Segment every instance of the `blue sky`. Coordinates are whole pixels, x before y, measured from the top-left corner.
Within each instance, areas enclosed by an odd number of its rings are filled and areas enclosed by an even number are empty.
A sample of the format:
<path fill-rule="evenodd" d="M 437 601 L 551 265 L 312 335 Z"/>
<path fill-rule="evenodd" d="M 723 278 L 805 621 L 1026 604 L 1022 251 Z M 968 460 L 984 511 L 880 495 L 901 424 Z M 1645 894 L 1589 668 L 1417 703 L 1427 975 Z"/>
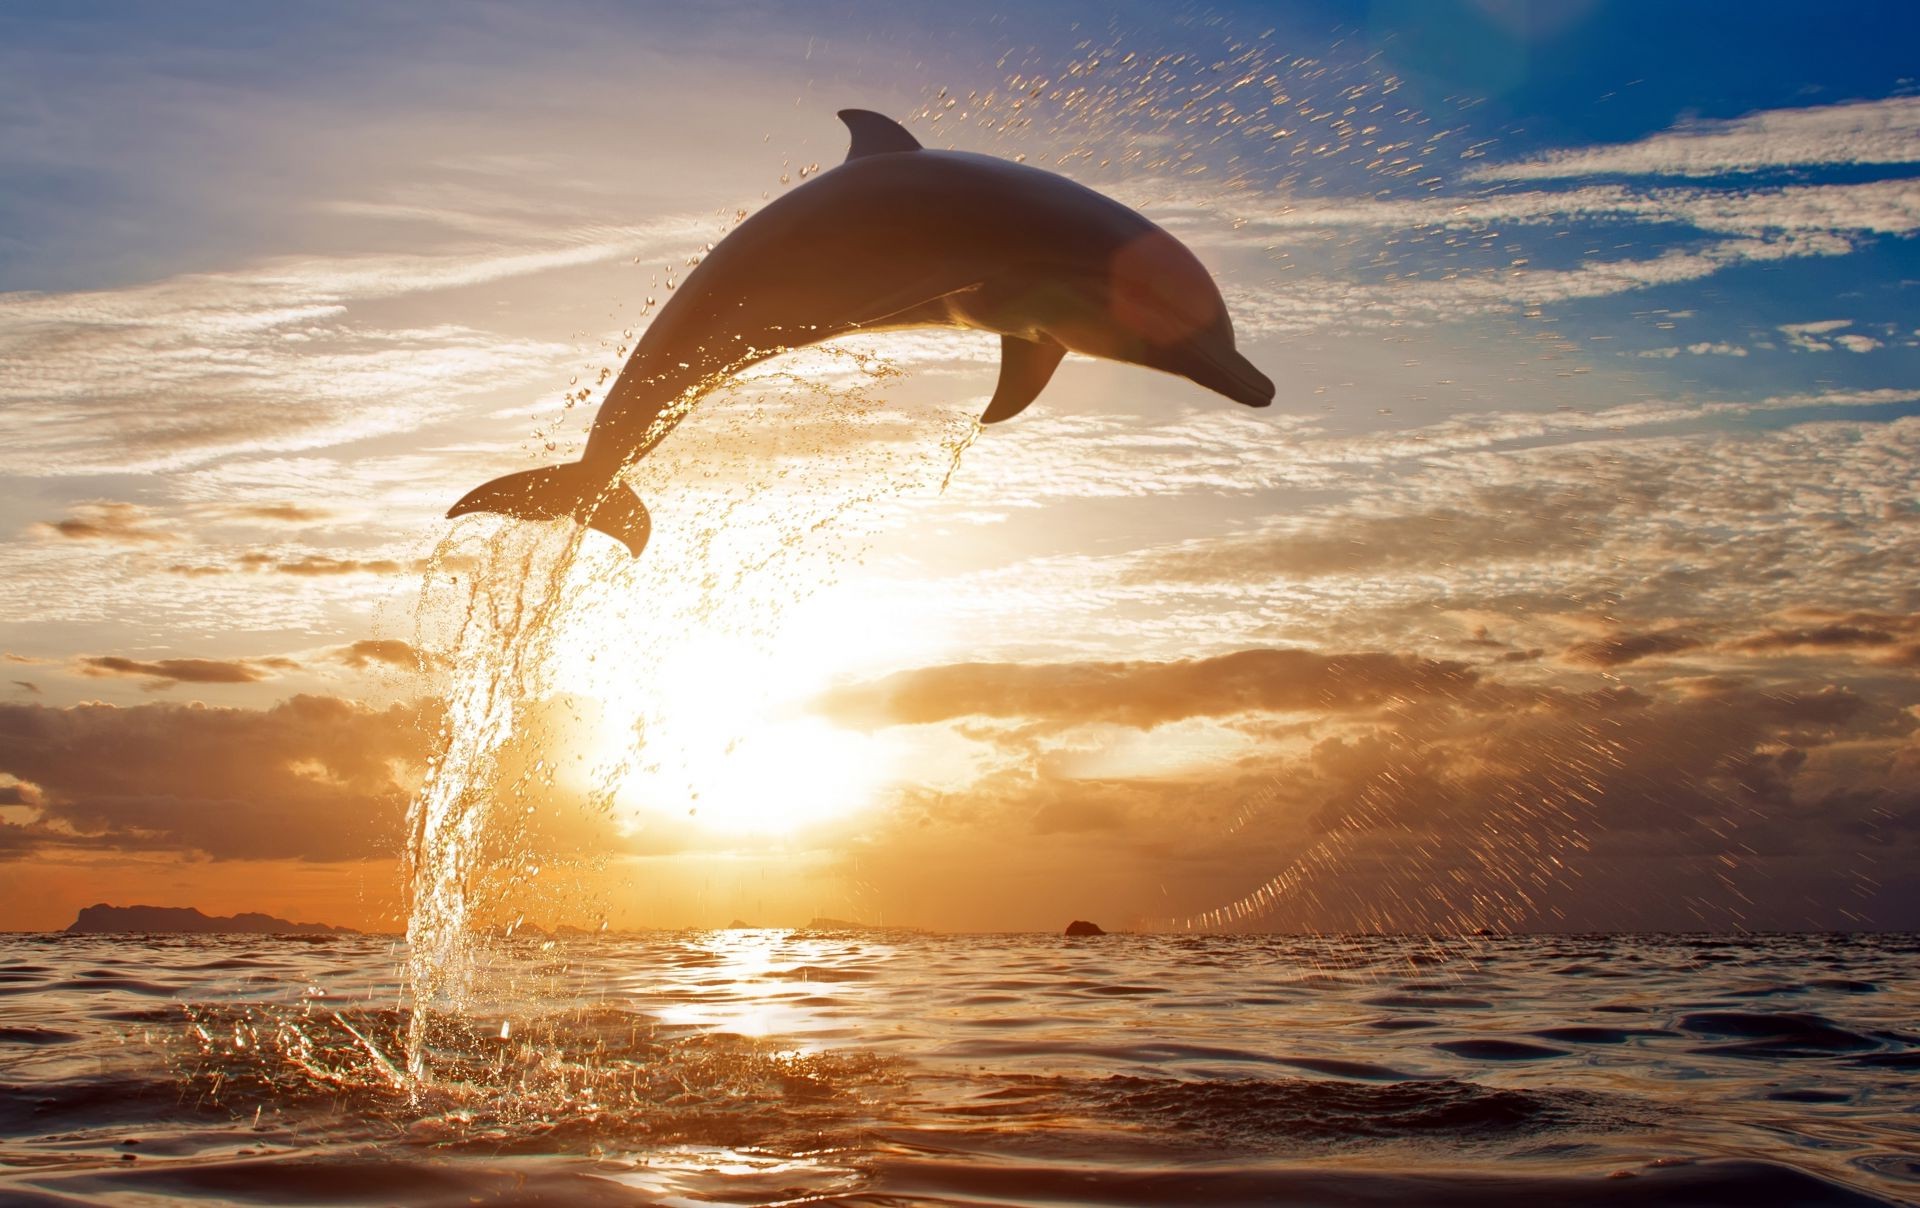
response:
<path fill-rule="evenodd" d="M 1920 919 L 1912 884 L 1858 894 L 1860 869 L 1915 842 L 1916 446 L 1920 446 L 1920 85 L 1911 62 L 1920 16 L 1901 6 L 1483 3 L 973 8 L 911 5 L 63 5 L 0 15 L 0 567 L 23 603 L 0 626 L 14 674 L 0 768 L 0 852 L 35 852 L 72 895 L 100 872 L 170 880 L 205 907 L 258 908 L 231 862 L 297 860 L 319 901 L 341 851 L 291 805 L 288 846 L 228 848 L 168 810 L 215 809 L 189 769 L 155 767 L 151 818 L 18 735 L 231 723 L 291 741 L 283 701 L 335 701 L 343 734 L 446 687 L 396 653 L 443 642 L 421 571 L 448 533 L 463 558 L 493 529 L 441 521 L 446 503 L 504 469 L 568 455 L 649 306 L 743 211 L 845 154 L 838 107 L 893 112 L 927 143 L 1027 158 L 1120 197 L 1186 241 L 1216 273 L 1247 354 L 1280 385 L 1271 412 L 1242 413 L 1177 380 L 1073 357 L 1031 413 L 982 439 L 939 486 L 995 375 L 993 341 L 943 332 L 863 345 L 900 374 L 814 353 L 709 405 L 637 473 L 661 534 L 639 567 L 594 561 L 603 588 L 570 637 L 676 708 L 669 717 L 585 656 L 552 672 L 558 695 L 595 702 L 596 733 L 554 739 L 606 756 L 646 723 L 662 772 L 619 787 L 623 825 L 595 842 L 636 861 L 681 858 L 688 883 L 776 835 L 800 899 L 879 901 L 1006 867 L 1016 902 L 1052 867 L 1034 840 L 1073 844 L 1088 872 L 1043 909 L 1187 917 L 1242 898 L 1319 851 L 1368 868 L 1389 862 L 1354 800 L 1470 838 L 1514 821 L 1435 805 L 1523 782 L 1592 732 L 1621 733 L 1599 796 L 1555 782 L 1556 844 L 1648 860 L 1548 907 L 1508 887 L 1518 921 L 1740 919 L 1753 890 L 1702 873 L 1717 819 L 1748 818 L 1758 881 L 1801 886 L 1771 922 Z M 1116 691 L 1158 692 L 1170 671 L 1251 650 L 1277 651 L 1260 674 L 1332 677 L 1324 716 L 1268 683 L 1245 712 L 1200 698 L 1141 723 L 1081 708 L 1087 666 L 1128 665 Z M 334 747 L 289 754 L 265 739 L 257 793 L 353 812 L 381 837 L 413 785 L 402 743 L 390 777 L 339 771 Z M 1389 886 L 1373 904 L 1308 887 L 1272 909 L 1295 924 L 1412 919 L 1417 893 Z M 753 759 L 823 787 L 802 830 L 767 823 Z M 708 700 L 679 647 L 718 657 L 760 697 Z M 685 588 L 759 559 L 762 538 L 785 560 L 723 601 Z M 974 712 L 946 715 L 927 696 L 972 665 Z M 926 908 L 931 925 L 1016 925 L 976 903 Z M 1382 705 L 1379 667 L 1354 655 L 1398 660 L 1406 695 Z M 1708 880 L 1641 911 L 1636 885 Z M 678 821 L 700 780 L 711 790 L 706 824 Z M 1424 775 L 1379 788 L 1385 750 Z M 688 902 L 663 889 L 646 910 L 693 921 Z M 739 757 L 743 726 L 772 745 Z M 1650 825 L 1649 795 L 1681 816 Z"/>

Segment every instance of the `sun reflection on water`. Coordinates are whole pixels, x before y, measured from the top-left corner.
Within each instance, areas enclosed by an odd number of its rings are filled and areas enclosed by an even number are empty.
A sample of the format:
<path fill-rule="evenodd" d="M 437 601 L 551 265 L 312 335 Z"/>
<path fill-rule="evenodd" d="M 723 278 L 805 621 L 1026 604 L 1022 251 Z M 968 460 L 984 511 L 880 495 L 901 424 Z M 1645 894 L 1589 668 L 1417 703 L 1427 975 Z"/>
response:
<path fill-rule="evenodd" d="M 873 999 L 871 987 L 843 967 L 851 954 L 847 942 L 813 938 L 779 929 L 738 929 L 705 934 L 692 945 L 690 957 L 664 979 L 656 974 L 632 989 L 658 1002 L 648 1010 L 660 1023 L 752 1038 L 780 1037 L 785 1055 L 803 1058 L 828 1048 L 828 1040 L 848 1036 L 845 1018 Z M 892 953 L 884 944 L 861 943 L 854 950 L 863 966 L 885 961 Z"/>

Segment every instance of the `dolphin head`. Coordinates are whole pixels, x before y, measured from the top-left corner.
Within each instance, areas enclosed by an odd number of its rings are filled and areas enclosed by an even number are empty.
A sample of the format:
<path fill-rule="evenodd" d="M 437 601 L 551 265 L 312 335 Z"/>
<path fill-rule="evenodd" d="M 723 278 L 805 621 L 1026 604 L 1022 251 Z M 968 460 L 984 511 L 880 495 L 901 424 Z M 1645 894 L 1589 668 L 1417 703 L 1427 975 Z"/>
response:
<path fill-rule="evenodd" d="M 1185 246 L 1158 227 L 1148 226 L 1111 255 L 1104 280 L 1093 291 L 1080 315 L 1048 333 L 1075 352 L 1152 368 L 1180 376 L 1247 406 L 1269 406 L 1276 391 L 1272 382 L 1236 350 L 1230 315 L 1210 274 Z"/>

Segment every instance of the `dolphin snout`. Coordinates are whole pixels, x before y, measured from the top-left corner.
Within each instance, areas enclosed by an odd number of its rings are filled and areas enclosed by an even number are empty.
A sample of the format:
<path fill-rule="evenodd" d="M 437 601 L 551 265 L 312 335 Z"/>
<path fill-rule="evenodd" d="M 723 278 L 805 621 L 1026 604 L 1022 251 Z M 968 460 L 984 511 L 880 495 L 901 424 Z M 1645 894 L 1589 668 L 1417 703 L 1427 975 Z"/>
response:
<path fill-rule="evenodd" d="M 1189 379 L 1236 402 L 1252 407 L 1265 407 L 1270 405 L 1275 394 L 1275 387 L 1272 381 L 1235 350 L 1230 348 L 1195 348 L 1190 364 L 1183 372 Z"/>

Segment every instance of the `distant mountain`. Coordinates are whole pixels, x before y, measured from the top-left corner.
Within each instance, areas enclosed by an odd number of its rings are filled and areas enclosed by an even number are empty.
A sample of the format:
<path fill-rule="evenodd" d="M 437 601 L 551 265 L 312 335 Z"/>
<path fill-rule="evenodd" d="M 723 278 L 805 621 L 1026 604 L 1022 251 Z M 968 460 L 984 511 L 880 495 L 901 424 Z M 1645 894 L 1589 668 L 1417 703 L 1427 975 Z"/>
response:
<path fill-rule="evenodd" d="M 197 933 L 300 934 L 357 934 L 350 929 L 317 923 L 297 923 L 260 913 L 250 912 L 225 917 L 209 916 L 195 908 L 163 907 L 140 905 L 117 907 L 102 903 L 83 908 L 65 932 L 75 934 L 130 933 Z"/>

